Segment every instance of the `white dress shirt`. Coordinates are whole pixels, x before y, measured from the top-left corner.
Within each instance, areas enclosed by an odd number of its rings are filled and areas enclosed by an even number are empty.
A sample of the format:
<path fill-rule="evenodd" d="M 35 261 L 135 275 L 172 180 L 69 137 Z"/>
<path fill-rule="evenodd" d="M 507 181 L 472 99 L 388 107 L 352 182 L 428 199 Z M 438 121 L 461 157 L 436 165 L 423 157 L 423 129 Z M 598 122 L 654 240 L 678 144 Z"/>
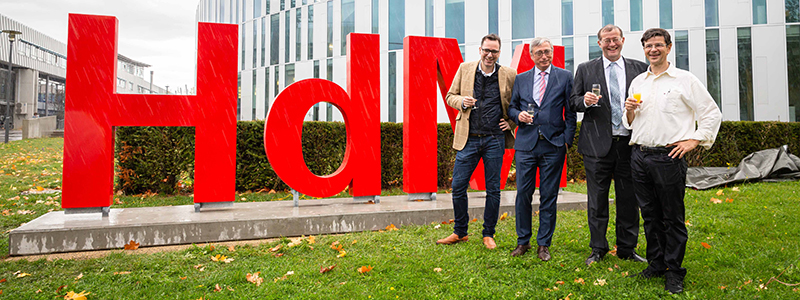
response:
<path fill-rule="evenodd" d="M 542 70 L 534 66 L 535 73 L 533 89 L 533 97 L 535 102 L 540 106 L 542 105 L 541 102 L 542 99 L 539 99 L 539 92 L 543 83 L 545 84 L 545 89 L 547 84 L 549 81 L 549 73 L 551 72 L 552 64 L 545 70 L 544 69 L 545 74 L 543 77 L 541 74 Z M 545 94 L 543 92 L 542 96 Z M 545 92 L 546 93 L 546 88 Z"/>
<path fill-rule="evenodd" d="M 672 63 L 667 70 L 658 75 L 653 74 L 650 70 L 637 76 L 632 82 L 628 94 L 641 93 L 641 105 L 635 112 L 635 118 L 630 125 L 624 112 L 622 118 L 622 124 L 627 128 L 632 130 L 631 145 L 636 144 L 651 147 L 662 147 L 683 140 L 694 139 L 700 141 L 699 145 L 708 149 L 713 145 L 721 123 L 722 115 L 716 104 L 704 85 L 690 72 L 676 68 Z"/>

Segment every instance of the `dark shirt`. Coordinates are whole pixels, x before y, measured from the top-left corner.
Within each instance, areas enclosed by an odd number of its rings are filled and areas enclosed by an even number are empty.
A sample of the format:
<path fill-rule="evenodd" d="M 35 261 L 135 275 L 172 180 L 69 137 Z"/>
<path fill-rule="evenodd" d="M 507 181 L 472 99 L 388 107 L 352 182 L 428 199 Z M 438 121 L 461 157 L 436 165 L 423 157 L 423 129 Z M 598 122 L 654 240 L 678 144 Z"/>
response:
<path fill-rule="evenodd" d="M 475 72 L 475 76 L 473 92 L 473 98 L 477 99 L 478 109 L 473 109 L 470 115 L 469 124 L 469 134 L 502 135 L 503 132 L 499 125 L 502 115 L 502 107 L 498 79 L 499 65 L 495 65 L 495 71 L 489 76 L 484 76 L 479 67 Z"/>

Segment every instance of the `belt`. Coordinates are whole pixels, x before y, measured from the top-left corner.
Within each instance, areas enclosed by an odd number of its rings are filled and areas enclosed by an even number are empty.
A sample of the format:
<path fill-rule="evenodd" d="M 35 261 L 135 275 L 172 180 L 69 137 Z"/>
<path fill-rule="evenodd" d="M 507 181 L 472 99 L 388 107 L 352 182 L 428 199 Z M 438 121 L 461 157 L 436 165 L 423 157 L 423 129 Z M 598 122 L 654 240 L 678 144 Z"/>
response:
<path fill-rule="evenodd" d="M 469 136 L 476 137 L 491 137 L 496 135 L 490 134 L 469 134 Z"/>
<path fill-rule="evenodd" d="M 628 141 L 630 140 L 630 136 L 612 136 L 612 141 L 616 142 L 623 141 Z"/>
<path fill-rule="evenodd" d="M 639 145 L 635 145 L 635 147 L 639 149 L 641 152 L 648 153 L 667 153 L 671 152 L 674 147 L 650 147 Z"/>

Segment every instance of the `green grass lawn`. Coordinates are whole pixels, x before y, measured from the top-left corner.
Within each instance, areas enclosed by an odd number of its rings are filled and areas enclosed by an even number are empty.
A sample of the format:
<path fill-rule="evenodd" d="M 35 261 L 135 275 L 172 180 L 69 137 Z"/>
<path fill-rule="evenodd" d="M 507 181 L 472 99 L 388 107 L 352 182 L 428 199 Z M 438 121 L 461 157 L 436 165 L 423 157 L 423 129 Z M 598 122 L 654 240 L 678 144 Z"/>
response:
<path fill-rule="evenodd" d="M 19 299 L 51 299 L 64 296 L 68 291 L 89 291 L 88 299 L 223 299 L 283 298 L 466 299 L 649 299 L 667 296 L 663 279 L 645 280 L 626 278 L 646 266 L 608 256 L 601 262 L 588 267 L 582 263 L 589 253 L 585 211 L 560 211 L 549 262 L 540 262 L 532 251 L 519 259 L 508 255 L 515 245 L 514 217 L 499 222 L 496 236 L 498 248 L 492 251 L 485 249 L 480 241 L 480 222 L 470 223 L 470 242 L 449 246 L 435 245 L 434 241 L 452 232 L 452 225 L 434 224 L 402 227 L 395 231 L 358 233 L 330 236 L 317 236 L 314 245 L 306 241 L 291 248 L 288 239 L 257 245 L 238 246 L 232 251 L 223 246 L 196 246 L 189 249 L 155 254 L 139 254 L 135 251 L 120 251 L 103 258 L 79 260 L 0 261 L 0 298 Z M 730 188 L 706 191 L 687 190 L 686 202 L 689 239 L 684 265 L 688 270 L 684 293 L 674 297 L 692 299 L 800 299 L 800 286 L 786 286 L 776 282 L 767 283 L 773 276 L 787 283 L 800 283 L 800 219 L 800 182 L 739 184 L 739 192 Z M 49 211 L 60 209 L 60 195 L 21 195 L 22 191 L 59 188 L 63 139 L 40 139 L 0 144 L 0 253 L 8 253 L 8 231 Z M 116 207 L 192 204 L 189 196 L 157 197 L 118 196 Z M 245 193 L 237 197 L 252 201 L 291 199 L 286 193 L 267 194 Z M 248 282 L 245 275 L 257 272 L 265 281 L 259 286 Z M 339 259 L 329 244 L 338 240 L 347 254 Z M 218 254 L 233 258 L 230 263 L 214 262 L 210 258 Z M 571 183 L 566 190 L 585 193 L 585 185 Z M 645 240 L 642 231 L 638 253 L 645 255 Z M 362 266 L 373 266 L 372 270 L 363 274 L 356 270 Z M 320 267 L 337 266 L 329 272 L 320 273 Z M 613 223 L 609 232 L 610 243 L 614 244 Z M 276 253 L 269 250 L 279 244 L 284 244 Z M 723 200 L 718 205 L 710 201 L 711 197 Z M 294 274 L 281 279 L 288 271 Z M 398 194 L 399 189 L 385 194 Z"/>

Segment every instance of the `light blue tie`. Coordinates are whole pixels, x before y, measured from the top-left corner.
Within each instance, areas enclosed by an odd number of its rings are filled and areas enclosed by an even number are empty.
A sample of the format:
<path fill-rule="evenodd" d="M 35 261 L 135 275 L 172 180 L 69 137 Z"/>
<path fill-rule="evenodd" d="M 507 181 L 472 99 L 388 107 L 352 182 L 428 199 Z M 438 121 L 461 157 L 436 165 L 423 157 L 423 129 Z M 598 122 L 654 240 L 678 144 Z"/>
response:
<path fill-rule="evenodd" d="M 609 82 L 610 98 L 609 100 L 611 104 L 612 114 L 612 123 L 614 126 L 614 128 L 619 128 L 621 123 L 622 111 L 619 99 L 620 93 L 617 75 L 615 71 L 616 62 L 612 62 L 609 66 L 610 69 L 609 74 Z"/>

